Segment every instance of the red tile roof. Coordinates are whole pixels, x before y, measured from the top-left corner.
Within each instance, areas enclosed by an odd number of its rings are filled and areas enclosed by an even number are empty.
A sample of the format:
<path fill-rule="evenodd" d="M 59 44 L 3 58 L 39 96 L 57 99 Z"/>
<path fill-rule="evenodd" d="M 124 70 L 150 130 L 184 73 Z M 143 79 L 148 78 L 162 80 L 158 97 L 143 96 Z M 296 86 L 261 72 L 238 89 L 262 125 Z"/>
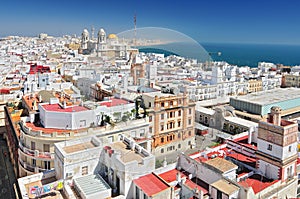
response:
<path fill-rule="evenodd" d="M 155 174 L 151 173 L 151 174 L 146 175 L 134 180 L 134 182 L 146 195 L 150 197 L 160 192 L 169 188 L 170 186 L 164 182 L 157 176 Z"/>
<path fill-rule="evenodd" d="M 203 191 L 203 194 L 209 193 L 207 189 L 203 187 L 198 184 L 197 184 L 188 178 L 188 176 L 181 172 L 180 173 L 181 178 L 185 177 L 186 178 L 185 185 L 188 187 L 192 190 L 194 190 L 196 188 Z M 170 183 L 176 181 L 176 177 L 178 172 L 180 172 L 176 169 L 173 169 L 159 175 L 162 179 L 168 183 Z M 199 181 L 200 183 L 200 180 Z"/>
<path fill-rule="evenodd" d="M 53 128 L 49 128 L 39 127 L 33 124 L 33 123 L 28 122 L 26 123 L 25 124 L 25 125 L 35 131 L 42 131 L 43 133 L 50 134 L 54 132 L 57 132 L 59 134 L 65 132 L 70 132 L 70 130 L 61 129 Z"/>
<path fill-rule="evenodd" d="M 130 103 L 127 101 L 122 99 L 112 98 L 108 101 L 99 102 L 100 105 L 103 106 L 112 107 L 120 105 L 126 104 Z"/>
<path fill-rule="evenodd" d="M 76 106 L 68 107 L 64 109 L 63 107 L 58 104 L 46 104 L 42 105 L 43 108 L 48 111 L 59 112 L 79 112 L 88 110 L 88 109 L 82 106 Z"/>
<path fill-rule="evenodd" d="M 50 66 L 44 66 L 35 64 L 31 64 L 30 67 L 29 75 L 30 74 L 43 73 L 47 72 L 45 73 L 50 73 L 51 71 L 49 67 Z"/>
<path fill-rule="evenodd" d="M 208 190 L 192 181 L 190 179 L 186 179 L 185 184 L 187 186 L 192 190 L 195 190 L 197 187 L 197 190 L 202 190 L 202 191 L 204 195 L 208 193 Z"/>
<path fill-rule="evenodd" d="M 170 183 L 176 181 L 176 177 L 178 172 L 179 172 L 177 169 L 173 169 L 171 170 L 170 170 L 166 172 L 159 175 L 162 179 L 163 179 L 168 183 Z M 184 175 L 184 174 L 180 172 L 181 176 L 182 178 Z"/>
<path fill-rule="evenodd" d="M 271 181 L 257 174 L 255 174 L 251 176 L 243 181 L 237 183 L 244 187 L 252 187 L 253 190 L 255 194 L 274 184 L 280 180 L 277 180 Z"/>
<path fill-rule="evenodd" d="M 236 138 L 232 140 L 238 142 L 244 140 L 248 140 L 248 135 L 243 136 L 238 138 Z"/>
<path fill-rule="evenodd" d="M 228 153 L 227 152 L 227 156 L 231 157 L 237 160 L 247 163 L 256 163 L 256 159 L 254 158 L 249 157 L 244 155 L 243 154 L 232 151 Z"/>

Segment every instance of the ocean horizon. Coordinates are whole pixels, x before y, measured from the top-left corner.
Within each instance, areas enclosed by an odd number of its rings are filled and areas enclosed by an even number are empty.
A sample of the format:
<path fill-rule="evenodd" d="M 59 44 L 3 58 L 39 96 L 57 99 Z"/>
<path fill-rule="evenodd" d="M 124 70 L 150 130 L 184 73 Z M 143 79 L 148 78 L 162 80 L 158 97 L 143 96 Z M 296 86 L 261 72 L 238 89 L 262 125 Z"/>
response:
<path fill-rule="evenodd" d="M 258 44 L 236 43 L 201 43 L 201 45 L 197 43 L 172 43 L 170 44 L 166 44 L 151 46 L 144 47 L 140 47 L 140 52 L 151 52 L 162 53 L 166 52 L 167 55 L 173 54 L 189 58 L 195 58 L 200 61 L 207 60 L 207 52 L 211 54 L 212 60 L 217 61 L 225 61 L 233 65 L 242 66 L 257 67 L 259 62 L 271 62 L 275 64 L 282 64 L 288 66 L 293 66 L 300 65 L 300 45 L 282 44 Z M 221 52 L 221 55 L 219 57 L 217 52 Z"/>

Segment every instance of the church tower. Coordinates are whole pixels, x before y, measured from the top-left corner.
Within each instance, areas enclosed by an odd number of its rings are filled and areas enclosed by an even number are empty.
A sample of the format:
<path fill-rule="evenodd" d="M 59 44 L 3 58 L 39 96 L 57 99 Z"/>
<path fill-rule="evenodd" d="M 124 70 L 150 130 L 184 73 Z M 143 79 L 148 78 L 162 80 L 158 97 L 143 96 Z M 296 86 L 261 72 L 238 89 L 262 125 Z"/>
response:
<path fill-rule="evenodd" d="M 89 33 L 87 29 L 84 29 L 81 36 L 81 49 L 86 50 L 84 49 L 88 49 L 89 35 Z"/>
<path fill-rule="evenodd" d="M 97 43 L 100 44 L 102 44 L 106 43 L 106 33 L 102 27 L 98 32 L 98 36 L 97 34 L 98 38 L 97 42 L 98 41 Z"/>
<path fill-rule="evenodd" d="M 219 83 L 223 82 L 223 65 L 218 63 L 213 63 L 214 65 L 212 67 L 212 71 L 211 84 L 214 85 L 218 84 Z"/>
<path fill-rule="evenodd" d="M 102 50 L 103 51 L 105 49 L 106 41 L 106 33 L 102 27 L 98 32 L 97 37 L 98 37 L 97 40 L 97 56 L 103 56 Z"/>
<path fill-rule="evenodd" d="M 271 112 L 267 120 L 259 122 L 258 136 L 257 141 L 257 147 L 258 169 L 262 174 L 268 178 L 273 179 L 281 179 L 282 182 L 292 180 L 297 176 L 296 167 L 297 169 L 297 144 L 298 124 L 296 123 L 281 119 L 281 108 L 275 106 L 271 108 Z"/>

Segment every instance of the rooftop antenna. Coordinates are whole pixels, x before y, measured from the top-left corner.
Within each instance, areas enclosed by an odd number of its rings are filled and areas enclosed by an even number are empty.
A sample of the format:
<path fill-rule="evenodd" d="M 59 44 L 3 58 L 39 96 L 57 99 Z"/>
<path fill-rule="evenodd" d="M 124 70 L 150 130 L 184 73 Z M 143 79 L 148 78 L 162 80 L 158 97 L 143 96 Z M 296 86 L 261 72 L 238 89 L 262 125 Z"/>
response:
<path fill-rule="evenodd" d="M 136 27 L 136 14 L 134 14 L 134 44 L 136 47 L 136 38 L 137 34 Z"/>
<path fill-rule="evenodd" d="M 91 28 L 92 40 L 94 40 L 94 33 L 95 29 L 93 25 Z"/>

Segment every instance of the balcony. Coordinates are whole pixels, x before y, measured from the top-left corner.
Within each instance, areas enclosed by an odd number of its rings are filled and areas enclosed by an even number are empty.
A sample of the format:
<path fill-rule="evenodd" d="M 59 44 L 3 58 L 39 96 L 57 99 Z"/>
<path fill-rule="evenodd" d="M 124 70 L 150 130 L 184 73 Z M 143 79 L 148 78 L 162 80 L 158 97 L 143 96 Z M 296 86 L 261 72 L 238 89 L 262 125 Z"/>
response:
<path fill-rule="evenodd" d="M 34 173 L 35 171 L 35 167 L 32 166 L 23 161 L 20 157 L 19 159 L 19 166 L 20 164 L 22 168 L 27 172 L 29 172 Z"/>
<path fill-rule="evenodd" d="M 25 162 L 20 158 L 19 159 L 19 166 L 20 164 L 22 168 L 27 172 L 29 172 L 33 174 L 34 173 L 38 173 L 43 172 L 50 171 L 52 170 L 48 170 L 37 166 L 30 165 L 29 163 Z"/>
<path fill-rule="evenodd" d="M 38 159 L 44 159 L 49 160 L 54 159 L 54 153 L 46 152 L 41 152 L 38 150 L 34 150 L 30 149 L 27 147 L 20 141 L 19 143 L 19 147 L 21 151 L 25 154 L 29 156 L 34 157 Z"/>

